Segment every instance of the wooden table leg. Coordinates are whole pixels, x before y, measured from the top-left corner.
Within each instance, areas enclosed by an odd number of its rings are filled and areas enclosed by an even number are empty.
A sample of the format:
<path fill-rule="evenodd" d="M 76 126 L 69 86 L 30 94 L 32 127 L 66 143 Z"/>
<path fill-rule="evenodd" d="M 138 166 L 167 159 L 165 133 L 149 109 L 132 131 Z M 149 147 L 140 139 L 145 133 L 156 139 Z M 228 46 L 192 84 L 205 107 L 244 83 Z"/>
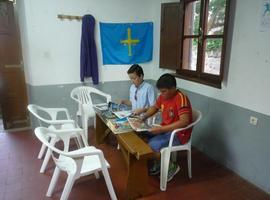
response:
<path fill-rule="evenodd" d="M 96 132 L 95 137 L 96 135 L 96 140 L 97 144 L 100 144 L 104 142 L 104 140 L 106 137 L 110 132 L 110 131 L 107 126 L 97 114 L 96 116 Z"/>
<path fill-rule="evenodd" d="M 127 187 L 128 199 L 134 199 L 148 195 L 154 192 L 154 188 L 150 185 L 149 186 L 148 177 L 149 179 L 147 164 L 147 159 L 143 159 L 137 160 L 134 156 L 130 156 L 129 163 L 128 176 Z"/>
<path fill-rule="evenodd" d="M 148 195 L 154 192 L 154 187 L 150 185 L 149 184 L 148 179 L 149 177 L 148 172 L 147 161 L 147 157 L 139 159 L 139 161 L 134 155 L 130 154 L 120 143 L 120 148 L 121 150 L 128 167 L 127 188 L 127 199 L 134 199 Z"/>

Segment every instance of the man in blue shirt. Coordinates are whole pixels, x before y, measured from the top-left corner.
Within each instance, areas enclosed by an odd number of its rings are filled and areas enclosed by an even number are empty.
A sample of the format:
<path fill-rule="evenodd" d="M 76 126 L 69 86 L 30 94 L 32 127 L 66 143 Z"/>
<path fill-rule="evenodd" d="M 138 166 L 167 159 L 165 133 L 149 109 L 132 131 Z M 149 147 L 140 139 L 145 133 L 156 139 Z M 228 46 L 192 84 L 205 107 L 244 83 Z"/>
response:
<path fill-rule="evenodd" d="M 155 101 L 155 96 L 154 87 L 150 84 L 144 81 L 143 76 L 144 78 L 144 73 L 142 67 L 137 64 L 133 64 L 129 69 L 127 72 L 132 84 L 130 88 L 130 96 L 129 100 L 121 100 L 121 103 L 131 106 L 132 106 L 132 109 L 135 114 L 140 114 L 146 111 L 148 107 L 154 105 Z"/>

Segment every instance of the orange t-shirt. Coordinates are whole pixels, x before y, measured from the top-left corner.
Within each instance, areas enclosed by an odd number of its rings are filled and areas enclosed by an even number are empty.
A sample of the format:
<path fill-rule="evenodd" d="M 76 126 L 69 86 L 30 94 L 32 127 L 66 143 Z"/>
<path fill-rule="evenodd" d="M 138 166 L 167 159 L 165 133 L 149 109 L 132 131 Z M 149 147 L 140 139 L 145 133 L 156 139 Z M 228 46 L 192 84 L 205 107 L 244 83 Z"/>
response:
<path fill-rule="evenodd" d="M 189 114 L 189 123 L 192 123 L 192 110 L 190 102 L 187 96 L 180 91 L 178 90 L 175 96 L 169 99 L 163 99 L 165 98 L 161 95 L 157 98 L 156 105 L 156 107 L 160 109 L 162 113 L 162 121 L 161 125 L 168 125 L 179 120 L 179 117 L 183 114 Z M 185 144 L 189 139 L 191 135 L 192 129 L 192 128 L 186 130 L 178 132 L 177 135 L 181 143 L 181 144 Z"/>

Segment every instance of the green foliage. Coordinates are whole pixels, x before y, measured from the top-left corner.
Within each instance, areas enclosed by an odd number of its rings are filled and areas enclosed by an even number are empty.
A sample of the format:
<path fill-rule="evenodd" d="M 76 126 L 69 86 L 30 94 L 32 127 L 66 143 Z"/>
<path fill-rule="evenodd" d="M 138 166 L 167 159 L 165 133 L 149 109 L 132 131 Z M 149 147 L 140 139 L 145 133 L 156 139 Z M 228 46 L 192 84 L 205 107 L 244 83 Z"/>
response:
<path fill-rule="evenodd" d="M 206 47 L 206 51 L 214 51 L 221 50 L 222 44 L 222 39 L 208 39 L 207 42 Z M 192 46 L 197 48 L 198 44 L 198 40 L 194 39 L 192 41 Z"/>
<path fill-rule="evenodd" d="M 208 18 L 209 16 L 207 27 L 208 31 L 210 30 L 215 31 L 212 33 L 216 35 L 223 34 L 223 30 L 225 15 L 226 0 L 210 0 L 209 3 Z M 207 45 L 206 51 L 215 51 L 221 48 L 222 44 L 222 39 L 214 39 L 210 40 L 207 40 Z M 199 30 L 200 10 L 201 6 L 200 3 L 197 3 L 195 9 L 195 14 L 194 12 L 195 17 L 194 22 L 194 33 L 195 35 L 199 35 Z M 197 46 L 198 44 L 198 40 L 193 40 L 193 43 L 192 41 L 193 46 Z"/>
<path fill-rule="evenodd" d="M 222 39 L 209 39 L 211 40 L 207 40 L 207 46 L 206 51 L 216 51 L 220 49 L 221 49 L 222 43 Z"/>
<path fill-rule="evenodd" d="M 219 12 L 220 10 L 220 8 L 225 8 L 226 4 L 226 0 L 212 0 L 211 2 L 210 0 L 209 7 L 209 11 L 215 13 Z"/>
<path fill-rule="evenodd" d="M 222 34 L 223 32 L 223 28 L 224 24 L 225 16 L 226 0 L 213 0 L 209 2 L 208 21 L 208 31 L 213 29 L 217 29 L 218 30 L 214 31 L 214 34 Z"/>

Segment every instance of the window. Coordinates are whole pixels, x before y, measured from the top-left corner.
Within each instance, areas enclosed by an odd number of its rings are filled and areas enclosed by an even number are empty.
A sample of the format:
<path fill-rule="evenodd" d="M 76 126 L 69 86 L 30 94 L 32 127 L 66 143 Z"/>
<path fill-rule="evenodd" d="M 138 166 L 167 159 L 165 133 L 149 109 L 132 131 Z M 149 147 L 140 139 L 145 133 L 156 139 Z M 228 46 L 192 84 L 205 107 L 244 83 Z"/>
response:
<path fill-rule="evenodd" d="M 182 0 L 176 7 L 176 3 L 163 4 L 162 7 L 161 34 L 161 39 L 160 52 L 169 52 L 168 47 L 162 42 L 165 38 L 171 41 L 172 34 L 168 37 L 168 31 L 163 31 L 167 29 L 168 19 L 166 16 L 173 14 L 168 14 L 168 10 L 173 10 L 167 8 L 170 4 L 170 7 L 178 8 L 178 13 L 174 13 L 174 19 L 177 19 L 177 23 L 174 28 L 175 34 L 177 34 L 177 46 L 174 51 L 177 55 L 177 59 L 173 63 L 167 64 L 164 53 L 161 56 L 160 67 L 163 68 L 176 69 L 176 76 L 182 78 L 221 88 L 221 84 L 223 76 L 224 61 L 225 57 L 227 25 L 228 23 L 229 0 Z M 166 43 L 171 43 L 167 41 Z"/>
<path fill-rule="evenodd" d="M 12 4 L 16 4 L 16 0 L 8 0 L 14 3 Z"/>

